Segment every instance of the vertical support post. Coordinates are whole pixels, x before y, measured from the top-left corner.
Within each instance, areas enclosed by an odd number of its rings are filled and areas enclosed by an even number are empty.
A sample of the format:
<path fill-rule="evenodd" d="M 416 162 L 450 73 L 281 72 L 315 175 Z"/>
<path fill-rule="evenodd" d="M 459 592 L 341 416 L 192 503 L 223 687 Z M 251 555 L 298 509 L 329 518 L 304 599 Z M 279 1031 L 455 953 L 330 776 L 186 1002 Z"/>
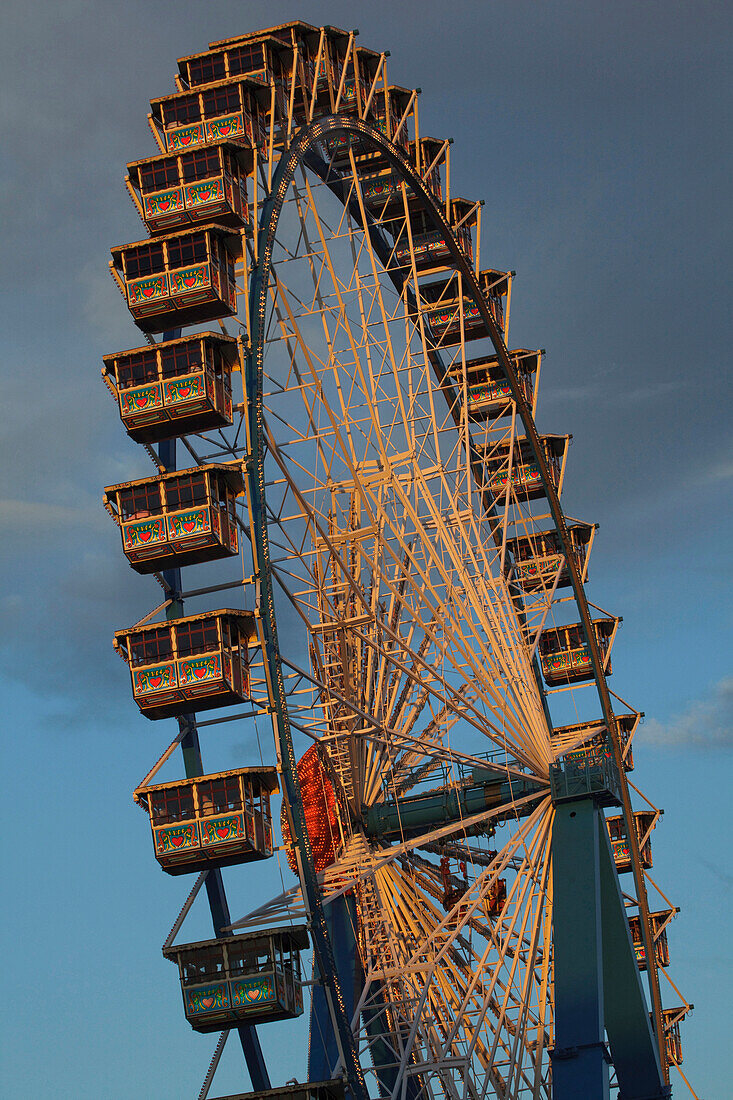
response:
<path fill-rule="evenodd" d="M 241 1024 L 237 1029 L 254 1091 L 265 1091 L 270 1089 L 269 1076 L 255 1027 Z M 232 923 L 220 868 L 213 868 L 208 873 L 205 882 L 215 935 L 219 936 L 229 934 L 222 930 Z M 195 714 L 181 715 L 178 719 L 179 728 L 184 734 L 181 743 L 186 778 L 201 776 L 204 772 Z M 183 616 L 181 573 L 180 566 L 163 572 L 163 577 L 171 601 L 166 610 L 166 619 L 175 619 Z M 159 461 L 167 471 L 176 469 L 176 439 L 162 440 L 158 447 Z M 164 341 L 180 337 L 181 329 L 162 334 Z"/>
<path fill-rule="evenodd" d="M 357 923 L 356 903 L 353 894 L 344 894 L 323 907 L 329 938 L 333 946 L 334 960 L 347 1014 L 352 1017 L 360 998 L 364 981 L 355 932 Z M 325 989 L 320 980 L 317 961 L 314 955 L 314 984 L 312 988 L 309 1049 L 308 1054 L 308 1082 L 318 1082 L 331 1079 L 340 1054 L 333 1026 Z"/>
<path fill-rule="evenodd" d="M 552 839 L 554 923 L 555 1048 L 552 1054 L 552 1100 L 609 1100 L 609 1074 L 604 1038 L 601 895 L 599 847 L 599 811 L 590 798 L 556 804 Z"/>
<path fill-rule="evenodd" d="M 669 1095 L 670 1091 L 663 1078 L 656 1039 L 652 1027 L 639 969 L 636 959 L 605 822 L 599 818 L 600 879 L 603 920 L 603 971 L 605 1024 L 619 1087 L 619 1100 L 648 1100 Z"/>

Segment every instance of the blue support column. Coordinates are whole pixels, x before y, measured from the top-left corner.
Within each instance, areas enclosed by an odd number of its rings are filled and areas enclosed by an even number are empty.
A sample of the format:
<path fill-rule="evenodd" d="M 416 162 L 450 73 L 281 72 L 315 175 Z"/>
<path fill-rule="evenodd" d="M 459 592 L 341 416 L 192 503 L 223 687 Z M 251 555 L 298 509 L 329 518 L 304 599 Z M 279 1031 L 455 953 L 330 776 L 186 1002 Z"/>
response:
<path fill-rule="evenodd" d="M 591 798 L 556 804 L 552 846 L 553 872 L 553 942 L 555 1010 L 555 1048 L 552 1054 L 552 1100 L 609 1100 L 609 1071 L 604 1040 L 601 893 L 599 866 L 599 811 Z"/>
<path fill-rule="evenodd" d="M 339 983 L 347 1009 L 352 1019 L 363 990 L 365 980 L 356 938 L 357 916 L 354 894 L 340 896 L 324 907 L 329 936 L 332 942 Z M 380 1095 L 389 1096 L 393 1091 L 397 1078 L 395 1047 L 383 1037 L 388 1028 L 389 1001 L 378 983 L 373 980 L 369 992 L 369 1006 L 363 1013 L 364 1025 L 372 1041 L 370 1053 L 377 1075 Z M 308 1062 L 308 1081 L 315 1082 L 331 1079 L 339 1056 L 339 1052 L 324 988 L 318 981 L 312 989 Z M 420 1090 L 419 1081 L 410 1075 L 406 1082 L 406 1100 L 415 1100 Z"/>
<path fill-rule="evenodd" d="M 661 1071 L 657 1044 L 652 1030 L 649 1011 L 632 942 L 607 830 L 603 818 L 599 815 L 600 880 L 603 928 L 603 972 L 605 1025 L 620 1092 L 617 1100 L 656 1100 L 670 1095 L 670 1087 L 665 1084 Z"/>
<path fill-rule="evenodd" d="M 323 906 L 329 938 L 333 946 L 333 953 L 340 986 L 347 1012 L 352 1018 L 363 988 L 364 977 L 359 956 L 355 932 L 357 924 L 356 904 L 353 894 L 345 894 Z M 317 1082 L 332 1079 L 334 1068 L 340 1056 L 324 987 L 319 981 L 317 961 L 314 968 L 314 983 L 312 990 L 308 1060 L 308 1081 Z"/>
<path fill-rule="evenodd" d="M 257 1091 L 268 1091 L 271 1086 L 264 1057 L 255 1026 L 240 1024 L 237 1029 L 253 1089 Z M 232 935 L 223 930 L 231 921 L 221 870 L 215 867 L 208 872 L 205 883 L 214 929 L 215 936 Z M 186 778 L 196 777 L 204 774 L 203 764 L 195 716 L 192 712 L 178 718 L 179 730 L 184 733 L 181 743 Z M 163 579 L 168 589 L 167 596 L 172 601 L 166 612 L 166 619 L 174 619 L 183 616 L 181 569 L 177 567 L 163 572 Z M 161 442 L 158 447 L 159 461 L 166 470 L 176 470 L 176 439 L 169 439 Z M 181 329 L 163 334 L 163 339 L 174 339 L 181 335 Z"/>

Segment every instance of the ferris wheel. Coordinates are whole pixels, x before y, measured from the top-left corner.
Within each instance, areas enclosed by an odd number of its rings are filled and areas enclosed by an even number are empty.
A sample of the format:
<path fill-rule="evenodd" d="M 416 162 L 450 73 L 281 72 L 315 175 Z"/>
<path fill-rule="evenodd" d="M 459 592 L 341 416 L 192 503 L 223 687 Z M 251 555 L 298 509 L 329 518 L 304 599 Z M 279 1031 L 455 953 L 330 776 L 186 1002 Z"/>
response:
<path fill-rule="evenodd" d="M 669 1095 L 670 1066 L 685 1085 L 678 1025 L 691 1007 L 668 977 L 667 927 L 677 912 L 651 878 L 651 833 L 661 813 L 628 781 L 639 714 L 610 690 L 611 653 L 620 619 L 590 604 L 584 591 L 595 526 L 565 516 L 561 503 L 571 436 L 539 433 L 535 424 L 543 351 L 511 347 L 509 325 L 513 273 L 481 266 L 483 205 L 452 194 L 450 142 L 420 134 L 417 91 L 388 83 L 386 57 L 356 44 L 356 33 L 296 22 L 222 41 L 180 62 L 175 92 L 152 102 L 150 122 L 160 153 L 129 164 L 128 189 L 150 235 L 113 249 L 112 273 L 148 345 L 106 356 L 104 374 L 129 436 L 146 447 L 157 468 L 151 476 L 105 489 L 131 567 L 159 579 L 164 602 L 116 637 L 140 711 L 153 720 L 177 718 L 178 732 L 134 794 L 150 818 L 156 857 L 168 874 L 199 874 L 163 950 L 178 966 L 186 1018 L 198 1032 L 221 1032 L 200 1096 L 207 1097 L 226 1036 L 237 1029 L 255 1094 L 273 1091 L 255 1025 L 310 1014 L 304 1083 L 275 1090 L 296 1097 L 470 1098 L 607 1097 L 610 1080 L 627 1099 Z M 272 758 L 215 775 L 205 773 L 199 733 L 204 724 L 271 720 Z M 246 915 L 229 913 L 221 869 L 242 864 L 256 894 L 256 864 L 278 849 L 269 803 L 280 786 L 282 851 L 297 879 L 278 898 L 261 897 Z M 216 938 L 177 945 L 189 908 L 205 885 Z M 182 569 L 216 560 L 216 583 L 188 589 Z M 186 777 L 156 784 L 157 771 L 180 745 Z M 227 592 L 226 606 L 188 615 L 183 601 Z M 300 965 L 308 943 L 314 948 L 312 977 Z"/>

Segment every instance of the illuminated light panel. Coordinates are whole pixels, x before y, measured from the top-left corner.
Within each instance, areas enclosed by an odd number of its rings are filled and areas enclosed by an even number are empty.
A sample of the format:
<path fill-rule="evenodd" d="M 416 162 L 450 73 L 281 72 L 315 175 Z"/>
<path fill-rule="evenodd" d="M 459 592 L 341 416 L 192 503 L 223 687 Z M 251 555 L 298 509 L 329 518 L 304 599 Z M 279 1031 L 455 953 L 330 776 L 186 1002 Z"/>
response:
<path fill-rule="evenodd" d="M 339 842 L 339 831 L 336 813 L 336 802 L 333 786 L 324 769 L 319 756 L 317 746 L 313 745 L 304 754 L 297 766 L 307 831 L 310 841 L 316 873 L 334 863 Z M 288 862 L 292 870 L 297 873 L 297 867 L 290 829 L 284 804 L 281 813 L 281 826 Z"/>

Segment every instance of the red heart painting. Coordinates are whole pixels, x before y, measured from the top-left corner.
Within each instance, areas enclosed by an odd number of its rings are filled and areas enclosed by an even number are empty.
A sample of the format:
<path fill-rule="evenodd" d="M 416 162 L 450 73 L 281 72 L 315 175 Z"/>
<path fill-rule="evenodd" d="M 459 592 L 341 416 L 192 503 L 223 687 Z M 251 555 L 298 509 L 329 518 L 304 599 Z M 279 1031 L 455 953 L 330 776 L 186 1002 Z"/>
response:
<path fill-rule="evenodd" d="M 146 286 L 142 287 L 143 295 L 148 298 L 154 294 L 156 289 L 154 285 L 149 285 L 151 286 Z"/>
<path fill-rule="evenodd" d="M 208 201 L 212 194 L 211 190 L 207 189 L 206 191 L 201 191 L 199 194 L 200 200 L 203 202 Z"/>
<path fill-rule="evenodd" d="M 201 999 L 202 1006 L 206 1009 L 210 1009 L 214 1005 L 215 999 L 212 995 Z"/>
<path fill-rule="evenodd" d="M 232 128 L 232 123 L 228 123 L 221 126 L 220 128 L 220 132 L 223 136 L 229 134 Z"/>
<path fill-rule="evenodd" d="M 179 397 L 185 398 L 185 397 L 189 396 L 192 391 L 191 386 L 183 386 L 179 387 L 178 393 Z"/>
<path fill-rule="evenodd" d="M 159 209 L 164 212 L 168 210 L 170 206 L 170 200 L 167 200 L 159 202 Z"/>
<path fill-rule="evenodd" d="M 184 521 L 182 526 L 187 533 L 189 533 L 194 530 L 195 526 L 195 521 Z"/>
<path fill-rule="evenodd" d="M 170 838 L 172 845 L 176 848 L 180 847 L 183 842 L 184 838 L 181 834 L 178 836 L 173 836 Z"/>
<path fill-rule="evenodd" d="M 190 276 L 184 277 L 184 283 L 186 287 L 190 288 L 195 285 L 196 279 L 196 275 L 192 275 Z"/>
<path fill-rule="evenodd" d="M 147 530 L 142 530 L 138 532 L 138 536 L 142 542 L 147 542 L 150 538 L 152 533 L 149 529 Z"/>
<path fill-rule="evenodd" d="M 230 831 L 229 826 L 222 827 L 218 827 L 216 830 L 216 835 L 222 840 L 227 838 Z"/>
<path fill-rule="evenodd" d="M 160 676 L 149 677 L 149 683 L 150 687 L 155 688 L 159 687 L 162 682 L 162 677 Z"/>
<path fill-rule="evenodd" d="M 207 669 L 204 667 L 200 667 L 193 670 L 195 677 L 201 679 L 207 675 Z"/>
<path fill-rule="evenodd" d="M 144 396 L 134 398 L 136 407 L 140 408 L 144 408 L 147 404 L 147 398 L 148 397 Z"/>
<path fill-rule="evenodd" d="M 179 139 L 183 145 L 189 144 L 192 139 L 192 135 L 190 134 L 179 135 Z"/>

